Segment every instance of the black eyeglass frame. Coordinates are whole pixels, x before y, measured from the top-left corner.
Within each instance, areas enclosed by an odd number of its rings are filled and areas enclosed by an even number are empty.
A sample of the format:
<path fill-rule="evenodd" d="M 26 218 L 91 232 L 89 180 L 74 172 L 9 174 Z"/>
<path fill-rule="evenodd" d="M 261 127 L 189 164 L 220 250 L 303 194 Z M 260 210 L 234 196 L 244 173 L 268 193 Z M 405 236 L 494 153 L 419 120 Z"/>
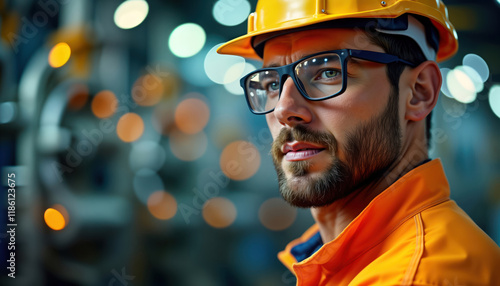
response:
<path fill-rule="evenodd" d="M 267 71 L 274 71 L 278 72 L 280 82 L 278 100 L 280 99 L 283 86 L 287 76 L 291 77 L 295 85 L 303 97 L 312 101 L 320 101 L 335 97 L 345 92 L 347 85 L 347 59 L 351 57 L 378 63 L 387 64 L 397 62 L 407 65 L 411 67 L 416 67 L 417 65 L 390 54 L 372 51 L 349 49 L 341 49 L 337 50 L 325 51 L 309 55 L 290 64 L 279 67 L 273 67 L 258 69 L 246 75 L 240 79 L 240 85 L 243 89 L 247 103 L 251 112 L 255 114 L 266 114 L 274 111 L 275 107 L 268 111 L 260 112 L 254 110 L 251 105 L 247 88 L 247 80 L 256 73 Z M 340 91 L 331 95 L 319 98 L 313 98 L 309 97 L 294 71 L 298 64 L 310 58 L 325 54 L 330 54 L 332 53 L 337 54 L 340 59 L 342 67 L 342 87 Z"/>

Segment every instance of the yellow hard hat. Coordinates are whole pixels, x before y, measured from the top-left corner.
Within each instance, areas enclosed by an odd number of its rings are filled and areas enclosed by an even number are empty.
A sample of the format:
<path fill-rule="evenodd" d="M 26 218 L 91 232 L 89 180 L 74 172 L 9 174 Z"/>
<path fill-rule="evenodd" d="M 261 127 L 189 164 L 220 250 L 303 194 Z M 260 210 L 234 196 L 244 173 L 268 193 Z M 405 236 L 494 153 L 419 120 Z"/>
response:
<path fill-rule="evenodd" d="M 440 62 L 449 58 L 455 54 L 458 48 L 458 41 L 456 31 L 449 20 L 447 8 L 441 0 L 388 0 L 384 1 L 368 0 L 262 0 L 257 3 L 256 11 L 250 14 L 248 18 L 248 30 L 247 34 L 230 41 L 219 47 L 218 52 L 222 54 L 238 55 L 246 58 L 257 59 L 261 58 L 254 48 L 252 41 L 257 36 L 317 25 L 328 21 L 344 19 L 378 19 L 397 18 L 405 14 L 419 15 L 429 19 L 438 32 L 438 37 L 436 61 Z"/>

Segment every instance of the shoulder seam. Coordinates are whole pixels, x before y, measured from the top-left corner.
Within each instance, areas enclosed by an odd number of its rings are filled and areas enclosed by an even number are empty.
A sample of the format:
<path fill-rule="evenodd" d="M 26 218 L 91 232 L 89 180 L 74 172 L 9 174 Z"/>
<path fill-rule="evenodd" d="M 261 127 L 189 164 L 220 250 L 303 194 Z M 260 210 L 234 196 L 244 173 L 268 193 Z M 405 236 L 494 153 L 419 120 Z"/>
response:
<path fill-rule="evenodd" d="M 415 224 L 416 230 L 415 239 L 415 243 L 416 243 L 414 252 L 405 274 L 402 281 L 402 285 L 412 285 L 419 263 L 423 254 L 424 248 L 424 231 L 422 219 L 421 214 L 417 213 L 414 217 Z"/>

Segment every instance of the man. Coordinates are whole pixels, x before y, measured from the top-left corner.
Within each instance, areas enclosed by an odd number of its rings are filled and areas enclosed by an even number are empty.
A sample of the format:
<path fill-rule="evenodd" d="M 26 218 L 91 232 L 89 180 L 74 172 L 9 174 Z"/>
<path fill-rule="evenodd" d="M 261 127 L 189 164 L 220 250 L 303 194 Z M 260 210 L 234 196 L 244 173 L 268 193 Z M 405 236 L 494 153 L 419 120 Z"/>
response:
<path fill-rule="evenodd" d="M 279 254 L 279 258 L 297 277 L 297 285 L 500 285 L 500 249 L 449 197 L 449 187 L 439 159 L 428 160 L 428 145 L 430 141 L 430 114 L 437 101 L 442 80 L 436 61 L 442 61 L 454 55 L 458 47 L 456 34 L 447 16 L 446 6 L 440 1 L 416 0 L 373 1 L 303 0 L 261 0 L 248 20 L 248 33 L 221 46 L 218 52 L 262 60 L 264 68 L 246 75 L 241 81 L 250 110 L 257 114 L 264 114 L 274 139 L 271 151 L 279 179 L 281 195 L 292 205 L 311 209 L 316 224 Z"/>

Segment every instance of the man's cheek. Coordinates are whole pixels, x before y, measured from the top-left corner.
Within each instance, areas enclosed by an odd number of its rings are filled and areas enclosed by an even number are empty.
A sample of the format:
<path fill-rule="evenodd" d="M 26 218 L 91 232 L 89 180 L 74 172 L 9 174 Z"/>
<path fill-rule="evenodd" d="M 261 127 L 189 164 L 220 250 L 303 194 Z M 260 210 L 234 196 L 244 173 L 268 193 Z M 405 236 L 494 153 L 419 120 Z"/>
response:
<path fill-rule="evenodd" d="M 348 157 L 346 154 L 347 153 L 346 151 L 349 147 L 353 147 L 345 143 L 343 138 L 340 138 L 336 137 L 337 141 L 336 144 L 337 142 L 336 150 L 332 151 L 331 150 L 331 154 L 332 158 L 337 158 L 341 161 L 345 163 L 347 163 Z"/>
<path fill-rule="evenodd" d="M 276 139 L 281 130 L 282 126 L 277 119 L 273 114 L 273 112 L 270 113 L 265 115 L 266 117 L 266 121 L 269 129 L 272 135 L 273 139 Z"/>
<path fill-rule="evenodd" d="M 269 129 L 273 139 L 273 141 L 276 140 L 276 139 L 280 133 L 281 128 L 276 128 L 273 126 L 269 126 Z"/>
<path fill-rule="evenodd" d="M 266 114 L 265 116 L 268 127 L 272 132 L 273 127 L 272 129 L 273 124 L 273 120 L 276 120 L 273 114 L 272 114 L 273 112 Z"/>

